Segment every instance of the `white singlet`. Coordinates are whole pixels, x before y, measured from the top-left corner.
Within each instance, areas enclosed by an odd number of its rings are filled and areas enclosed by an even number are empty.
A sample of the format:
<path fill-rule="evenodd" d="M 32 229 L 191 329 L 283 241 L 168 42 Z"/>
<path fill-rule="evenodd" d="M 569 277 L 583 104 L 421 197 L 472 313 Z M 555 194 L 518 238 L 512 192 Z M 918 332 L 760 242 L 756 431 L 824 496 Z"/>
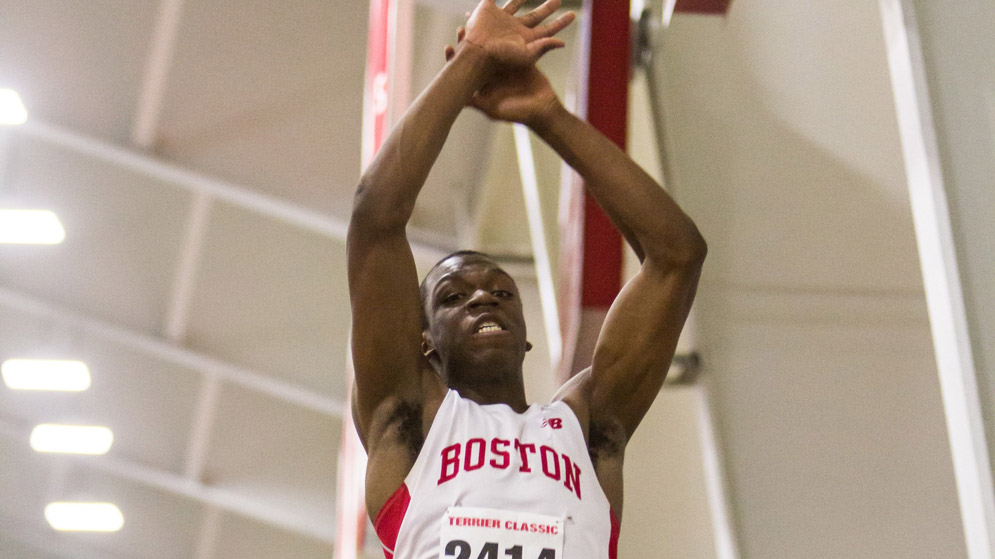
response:
<path fill-rule="evenodd" d="M 375 526 L 388 559 L 615 559 L 619 524 L 596 477 L 579 422 L 570 407 L 561 401 L 545 405 L 534 404 L 520 415 L 505 404 L 480 405 L 450 390 L 440 407 L 414 465 L 402 484 L 377 515 Z"/>

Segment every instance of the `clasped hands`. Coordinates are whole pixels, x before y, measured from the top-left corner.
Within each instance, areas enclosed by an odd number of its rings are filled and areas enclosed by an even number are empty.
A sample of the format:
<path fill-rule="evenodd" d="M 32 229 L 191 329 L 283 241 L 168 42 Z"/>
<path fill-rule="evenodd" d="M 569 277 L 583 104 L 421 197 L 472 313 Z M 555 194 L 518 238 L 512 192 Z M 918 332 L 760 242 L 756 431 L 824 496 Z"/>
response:
<path fill-rule="evenodd" d="M 465 43 L 481 49 L 491 62 L 492 70 L 484 83 L 468 103 L 493 119 L 516 122 L 532 125 L 551 109 L 559 105 L 559 101 L 545 76 L 535 67 L 535 63 L 547 52 L 564 46 L 564 42 L 554 36 L 574 22 L 575 17 L 572 12 L 565 13 L 547 23 L 543 23 L 560 7 L 560 0 L 547 0 L 534 10 L 522 15 L 517 15 L 526 0 L 510 0 L 502 7 L 498 7 L 494 0 L 482 0 L 469 16 L 466 26 L 457 29 L 457 45 Z M 457 52 L 451 45 L 445 48 L 446 59 L 451 60 Z"/>

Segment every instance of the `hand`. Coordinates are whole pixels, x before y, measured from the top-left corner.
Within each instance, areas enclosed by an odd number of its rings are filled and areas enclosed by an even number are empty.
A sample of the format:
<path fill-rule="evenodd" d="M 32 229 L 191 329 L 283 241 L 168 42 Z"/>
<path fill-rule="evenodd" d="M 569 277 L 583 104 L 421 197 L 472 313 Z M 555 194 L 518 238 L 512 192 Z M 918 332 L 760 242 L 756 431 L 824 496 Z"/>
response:
<path fill-rule="evenodd" d="M 492 119 L 521 123 L 533 127 L 559 106 L 559 100 L 548 80 L 534 65 L 526 68 L 497 76 L 476 92 L 469 103 Z"/>
<path fill-rule="evenodd" d="M 493 0 L 481 0 L 470 16 L 465 28 L 461 28 L 459 39 L 482 48 L 503 70 L 531 66 L 544 54 L 550 50 L 564 46 L 563 41 L 553 37 L 573 22 L 574 14 L 569 11 L 549 23 L 542 23 L 560 7 L 560 0 L 547 0 L 533 11 L 521 16 L 515 16 L 526 0 L 510 0 L 500 9 Z M 447 46 L 447 58 L 453 49 Z"/>

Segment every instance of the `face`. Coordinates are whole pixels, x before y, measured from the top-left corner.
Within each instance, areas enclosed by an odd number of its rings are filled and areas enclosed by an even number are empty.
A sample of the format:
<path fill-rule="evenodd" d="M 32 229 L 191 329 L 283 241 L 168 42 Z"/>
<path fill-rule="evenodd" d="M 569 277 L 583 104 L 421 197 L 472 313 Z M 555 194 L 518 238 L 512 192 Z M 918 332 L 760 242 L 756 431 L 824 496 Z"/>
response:
<path fill-rule="evenodd" d="M 488 258 L 477 255 L 463 255 L 449 258 L 431 271 L 425 282 L 425 310 L 428 321 L 427 334 L 444 365 L 484 365 L 488 360 L 498 359 L 506 363 L 513 359 L 520 365 L 525 353 L 526 329 L 521 302 L 516 284 L 498 265 Z"/>

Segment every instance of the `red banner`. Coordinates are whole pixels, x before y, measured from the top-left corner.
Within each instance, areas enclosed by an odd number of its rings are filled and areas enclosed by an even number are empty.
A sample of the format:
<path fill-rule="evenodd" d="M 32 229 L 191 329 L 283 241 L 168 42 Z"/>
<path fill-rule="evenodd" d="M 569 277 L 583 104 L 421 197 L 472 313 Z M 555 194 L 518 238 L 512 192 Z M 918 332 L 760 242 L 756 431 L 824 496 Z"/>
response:
<path fill-rule="evenodd" d="M 392 46 L 390 16 L 394 0 L 371 0 L 365 85 L 362 158 L 363 169 L 370 163 L 386 137 L 389 125 L 390 57 Z"/>
<path fill-rule="evenodd" d="M 361 163 L 364 170 L 370 163 L 385 140 L 390 122 L 388 111 L 389 107 L 391 56 L 393 44 L 391 29 L 391 12 L 398 0 L 371 0 L 364 95 Z M 336 524 L 337 523 L 334 559 L 354 559 L 362 555 L 367 523 L 365 504 L 365 484 L 366 454 L 358 438 L 351 410 L 351 398 L 347 396 L 347 403 L 343 419 L 343 429 L 339 456 L 338 471 Z M 347 395 L 351 395 L 354 375 L 350 362 Z"/>

